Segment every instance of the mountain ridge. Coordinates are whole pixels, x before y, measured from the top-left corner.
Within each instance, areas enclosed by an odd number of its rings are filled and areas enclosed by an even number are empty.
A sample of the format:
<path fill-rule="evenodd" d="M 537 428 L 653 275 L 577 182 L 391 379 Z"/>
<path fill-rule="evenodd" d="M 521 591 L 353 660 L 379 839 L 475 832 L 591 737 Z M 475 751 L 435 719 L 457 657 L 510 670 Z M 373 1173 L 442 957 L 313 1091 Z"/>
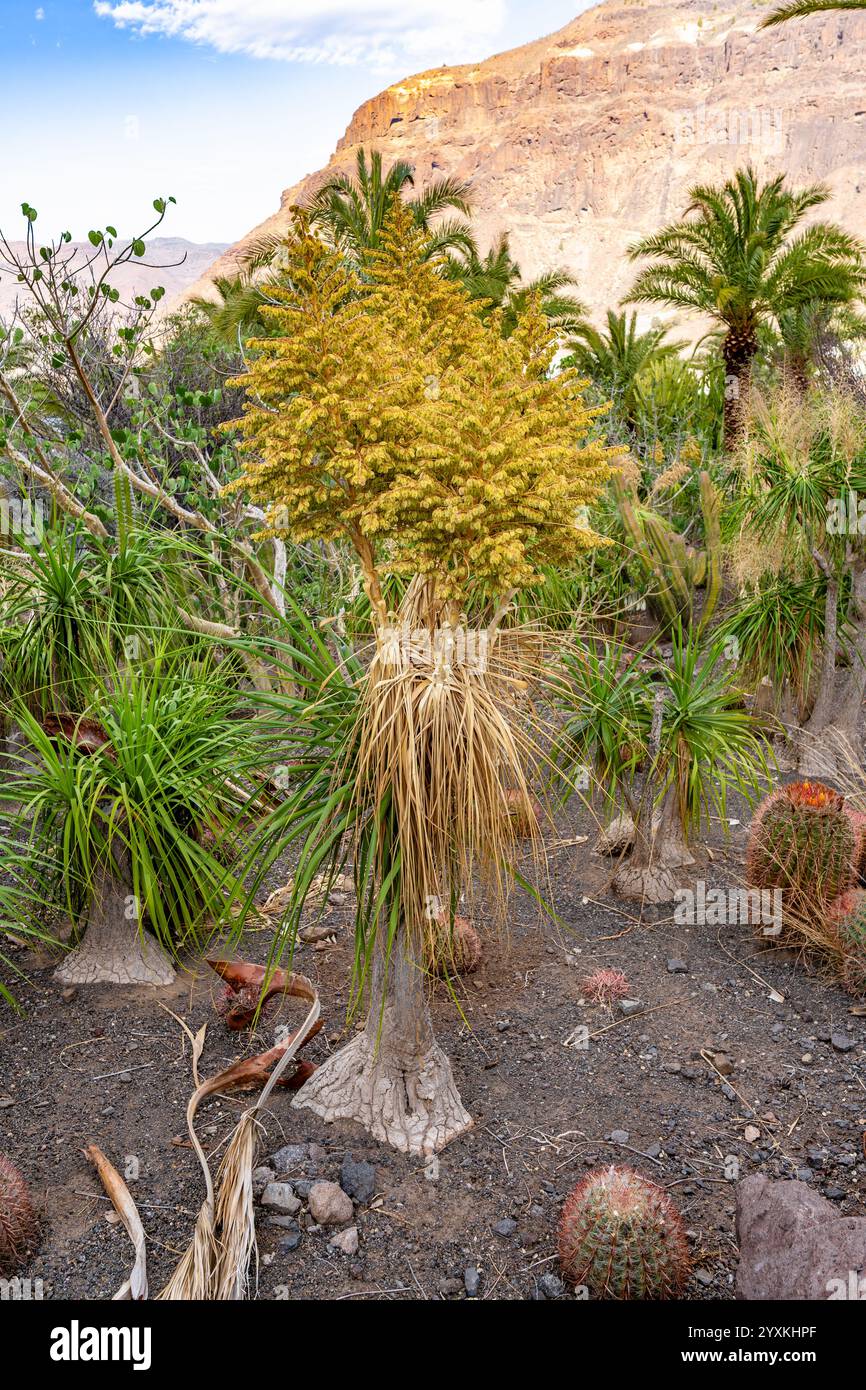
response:
<path fill-rule="evenodd" d="M 401 157 L 414 165 L 418 187 L 437 175 L 450 174 L 469 182 L 475 230 L 483 250 L 505 229 L 525 276 L 559 265 L 572 271 L 596 318 L 626 292 L 634 271 L 625 256 L 627 245 L 685 211 L 688 189 L 699 182 L 717 182 L 748 161 L 766 175 L 785 171 L 794 184 L 828 181 L 833 197 L 821 212 L 857 233 L 866 228 L 866 99 L 861 78 L 866 68 L 866 16 L 830 13 L 760 32 L 764 5 L 673 0 L 629 4 L 608 0 L 573 19 L 556 33 L 473 64 L 431 69 L 394 83 L 358 107 L 327 166 L 284 191 L 278 210 L 217 260 L 186 294 L 207 294 L 212 276 L 231 274 L 247 248 L 261 236 L 285 231 L 293 204 L 306 200 L 329 173 L 350 169 L 359 147 L 380 148 L 386 165 Z"/>

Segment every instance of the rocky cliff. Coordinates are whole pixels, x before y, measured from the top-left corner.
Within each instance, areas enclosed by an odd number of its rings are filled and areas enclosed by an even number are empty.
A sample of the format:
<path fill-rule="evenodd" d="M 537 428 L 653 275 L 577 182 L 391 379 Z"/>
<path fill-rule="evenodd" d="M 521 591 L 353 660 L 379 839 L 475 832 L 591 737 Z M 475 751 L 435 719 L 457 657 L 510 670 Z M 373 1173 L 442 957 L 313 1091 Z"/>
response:
<path fill-rule="evenodd" d="M 475 227 L 483 248 L 503 229 L 511 230 L 513 248 L 526 276 L 555 265 L 570 267 L 595 314 L 621 299 L 634 273 L 623 254 L 627 244 L 683 211 L 692 184 L 720 179 L 739 164 L 751 162 L 764 172 L 786 171 L 795 183 L 827 180 L 834 194 L 829 214 L 854 231 L 866 233 L 866 16 L 829 13 L 759 32 L 764 5 L 707 0 L 606 0 L 549 37 L 473 65 L 432 70 L 391 86 L 358 109 L 327 168 L 348 169 L 359 146 L 377 146 L 388 164 L 399 156 L 415 164 L 417 184 L 446 172 L 466 180 L 471 186 Z M 280 210 L 218 260 L 208 274 L 228 274 L 250 240 L 286 227 L 290 207 L 314 192 L 326 171 L 319 171 L 283 193 Z M 206 293 L 208 275 L 191 292 Z"/>

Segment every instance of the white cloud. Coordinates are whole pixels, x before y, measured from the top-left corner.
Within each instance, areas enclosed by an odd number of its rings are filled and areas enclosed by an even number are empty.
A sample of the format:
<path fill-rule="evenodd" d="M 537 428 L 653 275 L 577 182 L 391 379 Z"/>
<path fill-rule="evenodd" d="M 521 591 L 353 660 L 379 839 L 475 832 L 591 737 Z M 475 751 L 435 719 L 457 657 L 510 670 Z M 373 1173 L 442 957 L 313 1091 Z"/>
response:
<path fill-rule="evenodd" d="M 290 62 L 369 65 L 378 68 L 420 69 L 445 62 L 470 60 L 484 55 L 505 23 L 505 0 L 207 0 L 205 0 L 94 0 L 95 13 L 138 35 L 179 38 L 220 52 Z"/>
<path fill-rule="evenodd" d="M 45 16 L 44 8 L 40 6 L 36 9 L 34 13 L 34 17 L 36 21 L 43 21 Z"/>

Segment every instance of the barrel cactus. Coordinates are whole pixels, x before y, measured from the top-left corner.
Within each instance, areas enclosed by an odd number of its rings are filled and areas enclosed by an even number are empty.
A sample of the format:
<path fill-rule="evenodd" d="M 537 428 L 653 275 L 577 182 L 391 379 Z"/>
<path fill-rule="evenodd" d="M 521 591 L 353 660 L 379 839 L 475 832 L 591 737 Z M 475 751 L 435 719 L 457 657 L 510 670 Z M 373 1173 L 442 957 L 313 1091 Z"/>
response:
<path fill-rule="evenodd" d="M 27 1186 L 20 1172 L 5 1155 L 0 1154 L 0 1276 L 10 1277 L 16 1274 L 30 1250 L 34 1247 L 38 1229 L 35 1215 Z"/>
<path fill-rule="evenodd" d="M 830 904 L 827 914 L 827 925 L 840 957 L 840 970 L 844 987 L 856 996 L 866 994 L 866 890 L 852 889 L 842 894 Z"/>
<path fill-rule="evenodd" d="M 858 848 L 855 867 L 857 876 L 861 881 L 866 880 L 866 813 L 858 811 L 848 810 L 858 839 Z"/>
<path fill-rule="evenodd" d="M 613 1165 L 594 1171 L 576 1186 L 564 1204 L 559 1229 L 559 1257 L 564 1274 L 573 1284 L 585 1286 L 592 1296 L 623 1300 L 672 1298 L 682 1291 L 689 1273 L 689 1256 L 682 1219 L 673 1203 L 659 1186 L 632 1169 Z"/>
<path fill-rule="evenodd" d="M 472 973 L 480 964 L 482 953 L 481 937 L 468 919 L 458 916 L 453 919 L 453 927 L 449 930 L 448 918 L 444 916 L 437 920 L 436 929 L 428 944 L 428 968 L 434 973 L 442 975 Z"/>
<path fill-rule="evenodd" d="M 853 885 L 856 876 L 861 837 L 841 794 L 821 783 L 805 781 L 787 785 L 771 793 L 759 806 L 752 820 L 747 847 L 746 872 L 749 886 L 760 889 L 781 889 L 788 898 L 789 905 L 814 904 L 816 899 L 828 902 Z"/>

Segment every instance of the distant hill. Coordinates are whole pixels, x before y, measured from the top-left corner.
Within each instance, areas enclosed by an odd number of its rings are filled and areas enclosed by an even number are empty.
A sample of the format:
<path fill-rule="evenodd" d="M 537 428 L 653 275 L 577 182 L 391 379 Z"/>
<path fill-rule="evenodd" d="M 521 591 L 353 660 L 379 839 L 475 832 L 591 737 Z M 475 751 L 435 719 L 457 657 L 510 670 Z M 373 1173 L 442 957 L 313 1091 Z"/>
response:
<path fill-rule="evenodd" d="M 194 243 L 181 238 L 160 237 L 147 242 L 145 265 L 134 259 L 111 277 L 111 283 L 120 291 L 122 298 L 127 299 L 161 284 L 166 292 L 166 302 L 176 302 L 183 292 L 204 273 L 214 260 L 228 249 L 225 243 Z M 0 317 L 8 316 L 21 292 L 21 287 L 11 275 L 0 273 Z M 90 245 L 73 243 L 81 255 L 85 249 L 92 252 Z M 17 253 L 24 250 L 24 242 L 11 242 Z"/>

